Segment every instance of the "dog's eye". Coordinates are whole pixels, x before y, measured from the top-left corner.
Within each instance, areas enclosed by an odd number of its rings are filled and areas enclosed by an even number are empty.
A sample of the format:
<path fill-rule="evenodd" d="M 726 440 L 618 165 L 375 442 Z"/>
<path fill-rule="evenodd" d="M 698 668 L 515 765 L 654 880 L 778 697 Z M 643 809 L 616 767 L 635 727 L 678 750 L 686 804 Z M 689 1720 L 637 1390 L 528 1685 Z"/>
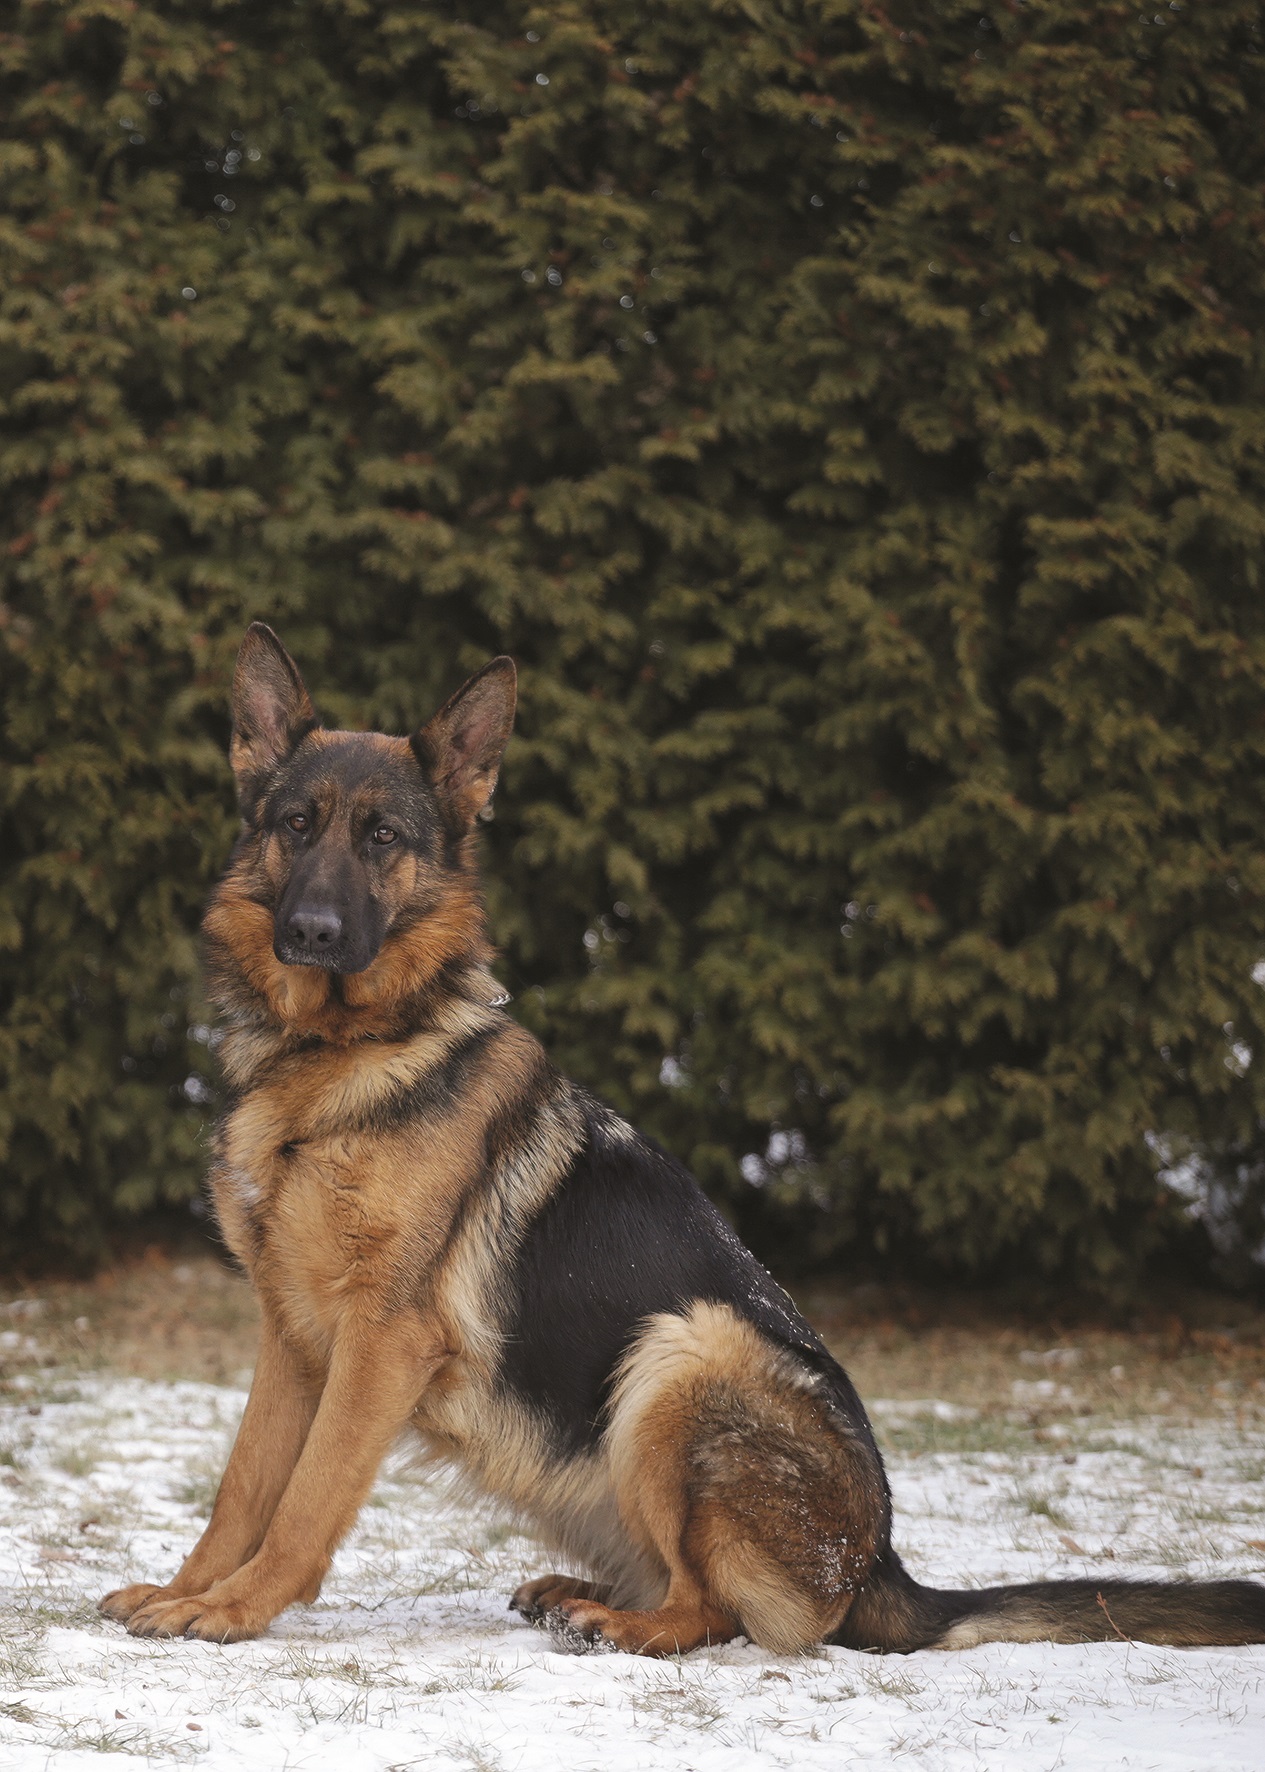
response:
<path fill-rule="evenodd" d="M 387 825 L 380 825 L 373 832 L 373 841 L 380 845 L 387 845 L 394 842 L 398 836 L 395 829 Z"/>
<path fill-rule="evenodd" d="M 288 828 L 297 833 L 303 833 L 308 830 L 310 821 L 307 815 L 300 813 L 295 813 L 288 816 L 285 821 Z"/>

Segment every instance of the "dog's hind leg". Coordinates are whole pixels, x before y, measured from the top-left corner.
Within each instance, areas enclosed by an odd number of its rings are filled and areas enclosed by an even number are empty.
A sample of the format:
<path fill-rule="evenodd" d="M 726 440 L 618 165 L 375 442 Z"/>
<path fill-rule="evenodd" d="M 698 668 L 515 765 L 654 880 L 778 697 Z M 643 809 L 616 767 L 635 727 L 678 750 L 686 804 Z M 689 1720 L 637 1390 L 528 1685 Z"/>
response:
<path fill-rule="evenodd" d="M 679 1398 L 662 1396 L 638 1423 L 616 1422 L 642 1450 L 636 1482 L 629 1482 L 623 1457 L 615 1457 L 616 1492 L 622 1520 L 641 1551 L 650 1553 L 667 1574 L 666 1589 L 657 1605 L 638 1608 L 614 1608 L 603 1602 L 599 1592 L 541 1595 L 543 1618 L 559 1647 L 576 1651 L 599 1647 L 665 1657 L 707 1643 L 723 1643 L 742 1629 L 735 1612 L 719 1607 L 708 1593 L 706 1570 L 691 1553 L 698 1517 L 697 1501 L 691 1494 L 689 1457 L 692 1429 L 673 1406 Z M 619 1454 L 633 1451 L 616 1437 Z"/>
<path fill-rule="evenodd" d="M 100 1612 L 124 1623 L 146 1603 L 197 1595 L 246 1564 L 262 1543 L 276 1508 L 300 1456 L 319 1401 L 319 1387 L 301 1369 L 268 1313 L 264 1313 L 257 1361 L 248 1401 L 207 1527 L 176 1575 L 165 1586 L 141 1583 L 109 1593 L 99 1603 Z"/>
<path fill-rule="evenodd" d="M 886 1529 L 886 1498 L 878 1460 L 867 1438 L 853 1434 L 810 1370 L 723 1306 L 697 1304 L 687 1317 L 664 1315 L 651 1319 L 620 1370 L 606 1440 L 620 1513 L 633 1541 L 666 1569 L 666 1590 L 656 1606 L 619 1611 L 582 1597 L 560 1599 L 549 1620 L 561 1645 L 574 1648 L 600 1646 L 664 1656 L 744 1634 L 766 1648 L 785 1653 L 802 1649 L 836 1629 L 864 1579 Z"/>

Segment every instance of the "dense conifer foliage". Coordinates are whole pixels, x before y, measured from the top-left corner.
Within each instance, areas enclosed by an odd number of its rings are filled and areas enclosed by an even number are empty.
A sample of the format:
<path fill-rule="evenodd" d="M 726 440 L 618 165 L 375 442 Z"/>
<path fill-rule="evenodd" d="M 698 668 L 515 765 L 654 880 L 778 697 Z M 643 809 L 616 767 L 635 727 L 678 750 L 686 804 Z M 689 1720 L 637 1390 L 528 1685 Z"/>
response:
<path fill-rule="evenodd" d="M 0 1004 L 0 1205 L 7 1236 L 90 1251 L 112 1215 L 192 1193 L 213 1067 L 198 1040 L 195 921 L 234 828 L 223 742 L 231 656 L 249 618 L 270 619 L 302 662 L 327 718 L 405 731 L 494 650 L 520 660 L 523 710 L 486 845 L 494 923 L 520 1010 L 564 1066 L 664 1137 L 725 1201 L 797 1200 L 813 1248 L 893 1246 L 961 1267 L 1016 1262 L 1110 1280 L 1141 1262 L 1178 1220 L 1146 1139 L 1250 1151 L 1265 1089 L 1265 998 L 1250 974 L 1265 950 L 1265 607 L 1260 580 L 1265 509 L 1265 34 L 1258 5 L 920 0 L 559 0 L 530 4 L 15 0 L 0 47 L 0 479 Z"/>

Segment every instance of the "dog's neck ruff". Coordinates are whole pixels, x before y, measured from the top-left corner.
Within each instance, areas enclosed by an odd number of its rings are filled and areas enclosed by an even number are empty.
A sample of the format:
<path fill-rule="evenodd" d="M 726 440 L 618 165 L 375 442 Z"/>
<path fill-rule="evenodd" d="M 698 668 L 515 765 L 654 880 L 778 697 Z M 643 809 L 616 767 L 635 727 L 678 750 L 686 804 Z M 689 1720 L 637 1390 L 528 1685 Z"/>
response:
<path fill-rule="evenodd" d="M 466 967 L 445 969 L 442 986 L 431 988 L 410 1003 L 390 1030 L 340 1023 L 333 1038 L 327 1030 L 280 1023 L 258 1006 L 236 1004 L 225 1010 L 218 1055 L 230 1091 L 236 1096 L 254 1089 L 304 1054 L 351 1054 L 356 1048 L 374 1044 L 398 1051 L 420 1041 L 441 1040 L 468 1033 L 472 1027 L 497 1023 L 510 996 L 481 962 Z"/>
<path fill-rule="evenodd" d="M 337 974 L 316 966 L 290 966 L 278 960 L 273 950 L 274 914 L 230 874 L 212 900 L 204 921 L 208 993 L 226 1024 L 225 1044 L 265 1057 L 317 1040 L 327 1046 L 345 1046 L 369 1040 L 400 1042 L 431 1025 L 454 994 L 488 1007 L 506 995 L 488 970 L 492 953 L 473 881 L 460 880 L 444 902 L 412 924 L 388 936 L 370 966 L 360 973 Z"/>

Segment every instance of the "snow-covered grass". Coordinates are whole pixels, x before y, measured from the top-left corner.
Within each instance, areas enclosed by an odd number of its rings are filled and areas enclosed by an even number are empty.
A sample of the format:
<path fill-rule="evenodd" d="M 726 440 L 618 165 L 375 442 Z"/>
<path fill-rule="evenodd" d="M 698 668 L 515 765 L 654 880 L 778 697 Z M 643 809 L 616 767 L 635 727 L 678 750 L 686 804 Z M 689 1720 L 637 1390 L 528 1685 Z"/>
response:
<path fill-rule="evenodd" d="M 614 1655 L 568 1657 L 504 1609 L 509 1590 L 548 1565 L 535 1545 L 492 1511 L 452 1501 L 441 1480 L 395 1461 L 384 1474 L 316 1605 L 287 1611 L 261 1641 L 232 1646 L 136 1641 L 95 1614 L 95 1599 L 110 1587 L 171 1572 L 198 1532 L 244 1399 L 240 1387 L 117 1376 L 41 1358 L 41 1324 L 18 1316 L 0 1338 L 12 1364 L 0 1415 L 0 1765 L 21 1772 L 145 1764 L 348 1772 L 434 1766 L 485 1772 L 696 1772 L 902 1764 L 935 1772 L 1105 1767 L 1256 1772 L 1265 1740 L 1265 1649 L 1177 1651 L 1122 1642 L 1080 1648 L 994 1645 L 959 1654 L 877 1658 L 836 1649 L 779 1659 L 742 1642 L 661 1663 Z M 1005 1408 L 908 1396 L 872 1405 L 892 1466 L 901 1546 L 918 1576 L 947 1586 L 1061 1574 L 1259 1575 L 1265 1567 L 1265 1397 L 1251 1381 L 1207 1396 L 1204 1412 L 1134 1414 L 1102 1406 L 1074 1356 L 1037 1351 L 1012 1356 Z"/>

